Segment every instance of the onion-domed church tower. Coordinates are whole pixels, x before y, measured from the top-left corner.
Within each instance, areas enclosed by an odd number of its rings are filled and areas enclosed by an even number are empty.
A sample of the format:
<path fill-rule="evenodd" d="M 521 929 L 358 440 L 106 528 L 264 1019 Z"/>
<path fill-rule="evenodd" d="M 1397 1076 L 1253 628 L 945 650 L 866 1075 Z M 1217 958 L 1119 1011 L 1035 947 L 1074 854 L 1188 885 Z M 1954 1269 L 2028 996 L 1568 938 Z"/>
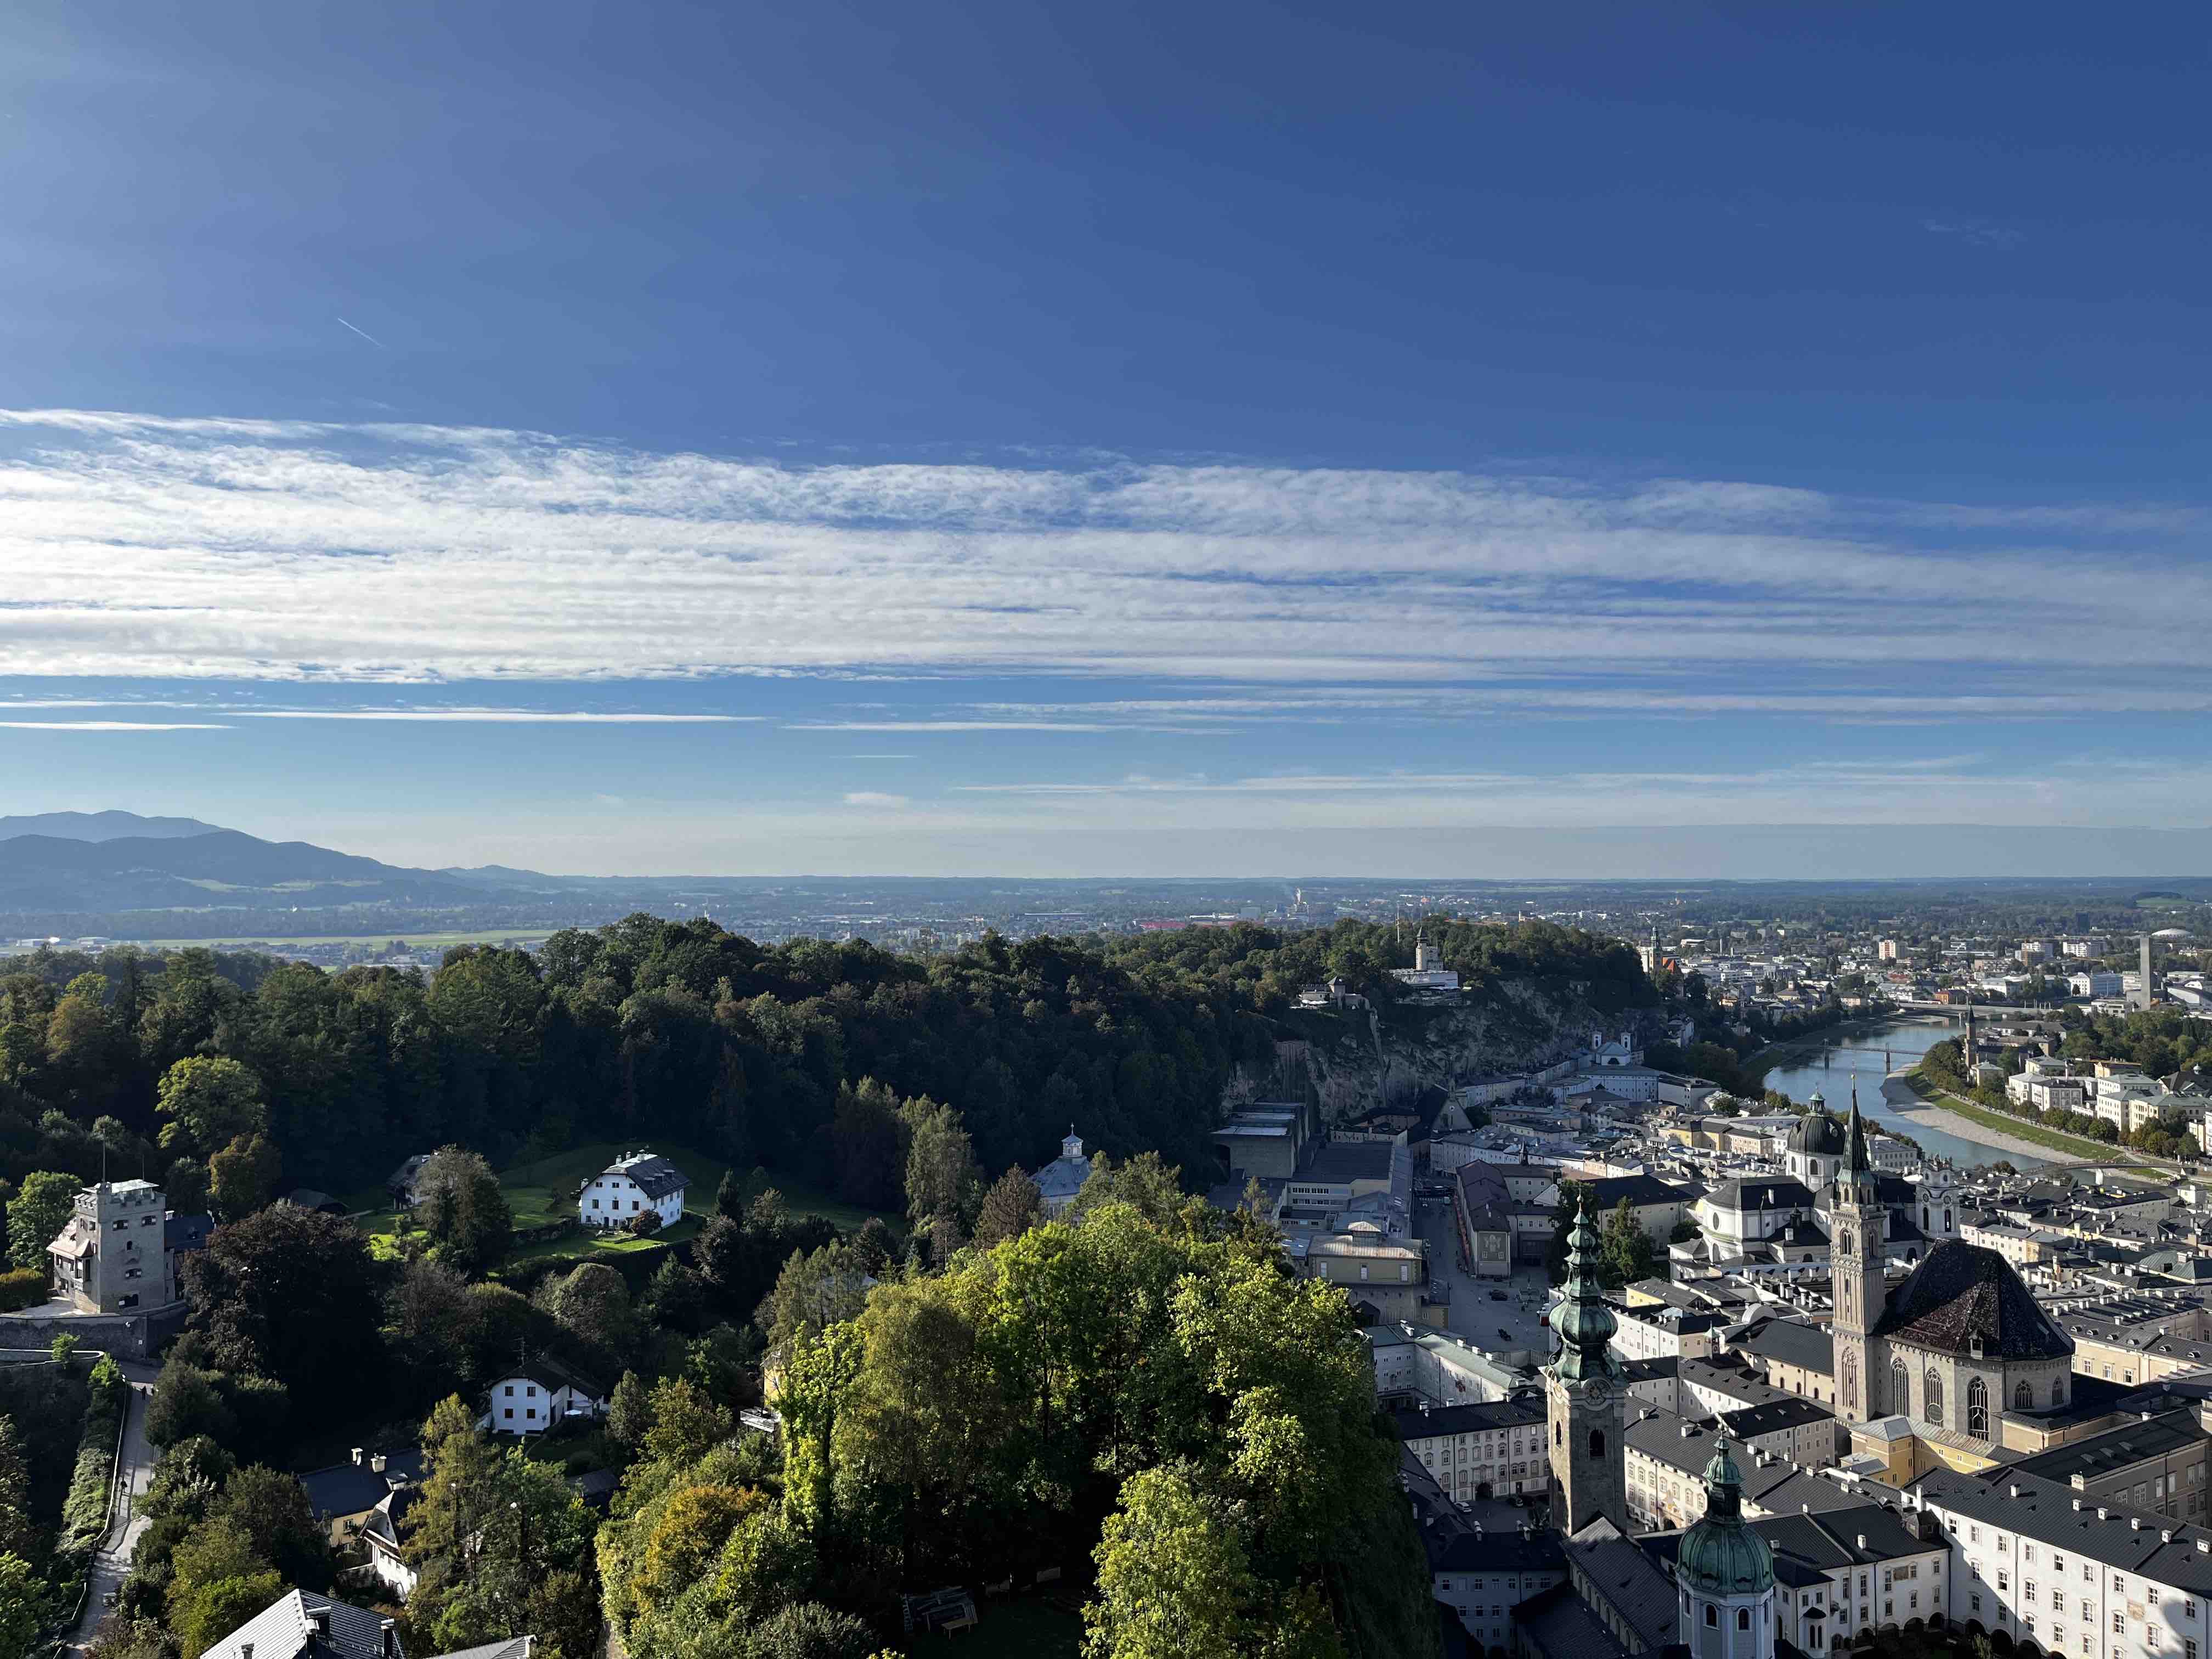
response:
<path fill-rule="evenodd" d="M 1765 1540 L 1745 1524 L 1741 1512 L 1741 1474 L 1723 1437 L 1703 1474 L 1707 1493 L 1705 1515 L 1681 1536 L 1677 1555 L 1678 1630 L 1696 1659 L 1773 1659 L 1776 1649 L 1775 1607 L 1776 1583 L 1771 1550 Z"/>
<path fill-rule="evenodd" d="M 1561 1299 L 1550 1312 L 1549 1323 L 1560 1340 L 1560 1352 L 1545 1369 L 1553 1524 L 1571 1535 L 1602 1514 L 1625 1534 L 1629 1530 L 1626 1498 L 1624 1434 L 1625 1365 L 1609 1345 L 1618 1326 L 1595 1273 L 1599 1243 L 1586 1201 L 1570 1233 L 1566 1280 Z"/>

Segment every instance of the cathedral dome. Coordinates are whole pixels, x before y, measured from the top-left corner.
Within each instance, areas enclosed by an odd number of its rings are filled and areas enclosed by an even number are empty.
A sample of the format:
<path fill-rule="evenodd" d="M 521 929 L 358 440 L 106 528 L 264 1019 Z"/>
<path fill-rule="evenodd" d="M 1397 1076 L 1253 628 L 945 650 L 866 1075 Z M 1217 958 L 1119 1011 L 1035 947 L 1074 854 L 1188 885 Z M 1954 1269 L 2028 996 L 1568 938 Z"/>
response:
<path fill-rule="evenodd" d="M 1800 1118 L 1789 1132 L 1787 1151 L 1797 1153 L 1839 1158 L 1846 1154 L 1846 1137 L 1843 1125 L 1826 1113 L 1816 1109 Z"/>
<path fill-rule="evenodd" d="M 1766 1540 L 1744 1523 L 1741 1514 L 1741 1473 L 1729 1454 L 1728 1442 L 1723 1437 L 1703 1474 L 1708 1498 L 1705 1516 L 1685 1532 L 1678 1549 L 1678 1578 L 1690 1591 L 1709 1596 L 1727 1597 L 1759 1595 L 1774 1584 L 1773 1554 Z"/>

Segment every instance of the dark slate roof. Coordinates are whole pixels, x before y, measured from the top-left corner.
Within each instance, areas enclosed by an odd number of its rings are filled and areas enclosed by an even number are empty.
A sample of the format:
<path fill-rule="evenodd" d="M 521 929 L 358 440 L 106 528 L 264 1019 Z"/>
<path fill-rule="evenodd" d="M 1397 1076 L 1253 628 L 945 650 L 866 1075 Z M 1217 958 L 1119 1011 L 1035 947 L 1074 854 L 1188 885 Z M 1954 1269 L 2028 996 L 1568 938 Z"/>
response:
<path fill-rule="evenodd" d="M 664 1157 L 642 1152 L 617 1161 L 601 1174 L 623 1176 L 636 1183 L 648 1197 L 658 1199 L 688 1188 L 688 1179 L 674 1164 Z"/>
<path fill-rule="evenodd" d="M 166 1249 L 172 1251 L 204 1249 L 215 1224 L 210 1215 L 204 1213 L 181 1215 L 172 1212 L 164 1218 L 164 1241 Z"/>
<path fill-rule="evenodd" d="M 1662 1378 L 1678 1378 L 1680 1361 L 1678 1356 L 1668 1355 L 1626 1361 L 1625 1376 L 1627 1382 L 1651 1382 Z"/>
<path fill-rule="evenodd" d="M 1664 1571 L 1633 1542 L 1608 1523 L 1591 1526 L 1567 1540 L 1566 1549 L 1588 1579 L 1590 1594 L 1611 1606 L 1638 1638 L 1640 1650 L 1649 1651 L 1666 1646 L 1675 1639 L 1677 1609 L 1675 1587 Z"/>
<path fill-rule="evenodd" d="M 240 1659 L 249 1650 L 256 1659 L 380 1659 L 384 1650 L 383 1617 L 307 1590 L 295 1589 L 287 1593 L 204 1651 L 198 1659 Z M 328 1634 L 318 1637 L 309 1618 L 315 1612 L 327 1614 Z"/>
<path fill-rule="evenodd" d="M 2012 1470 L 2067 1484 L 2077 1474 L 2092 1480 L 2128 1467 L 2144 1459 L 2163 1455 L 2209 1438 L 2192 1409 L 2172 1410 L 2145 1421 L 2138 1420 L 2026 1457 L 2010 1467 Z"/>
<path fill-rule="evenodd" d="M 393 1480 L 419 1481 L 424 1478 L 426 1462 L 419 1448 L 386 1454 L 385 1473 L 374 1472 L 365 1461 L 358 1465 L 348 1462 L 298 1475 L 313 1511 L 320 1518 L 360 1514 L 373 1509 L 386 1495 Z"/>
<path fill-rule="evenodd" d="M 343 1206 L 328 1194 L 317 1189 L 300 1188 L 287 1193 L 279 1199 L 279 1202 L 304 1209 L 318 1211 L 334 1210 L 343 1212 Z"/>
<path fill-rule="evenodd" d="M 1787 1429 L 1792 1430 L 1819 1420 L 1835 1421 L 1830 1408 L 1799 1396 L 1720 1413 L 1719 1419 L 1734 1437 L 1745 1439 Z"/>
<path fill-rule="evenodd" d="M 1394 1409 L 1390 1414 L 1401 1440 L 1420 1439 L 1528 1425 L 1546 1421 L 1546 1407 L 1540 1401 L 1501 1401 L 1445 1406 L 1424 1411 L 1418 1407 Z"/>
<path fill-rule="evenodd" d="M 1646 1173 L 1632 1176 L 1602 1178 L 1583 1183 L 1589 1191 L 1594 1209 L 1601 1212 L 1611 1210 L 1626 1198 L 1633 1207 L 1692 1201 L 1691 1194 Z"/>
<path fill-rule="evenodd" d="M 1546 1659 L 1628 1659 L 1626 1650 L 1567 1583 L 1561 1583 L 1515 1606 L 1510 1616 L 1525 1648 Z"/>
<path fill-rule="evenodd" d="M 1714 1188 L 1705 1194 L 1705 1200 L 1719 1209 L 1737 1211 L 1802 1210 L 1809 1212 L 1815 1207 L 1814 1194 L 1800 1182 L 1789 1177 L 1755 1177 L 1729 1181 Z"/>
<path fill-rule="evenodd" d="M 2036 1303 L 2013 1267 L 1994 1250 L 1950 1239 L 1935 1246 L 1903 1284 L 1890 1294 L 1873 1334 L 1959 1358 L 1967 1357 L 1971 1340 L 1979 1338 L 1984 1356 L 2018 1359 L 2060 1358 L 2072 1355 L 2075 1346 Z"/>
<path fill-rule="evenodd" d="M 1462 1572 L 1565 1571 L 1565 1560 L 1559 1532 L 1548 1528 L 1529 1533 L 1516 1531 L 1462 1531 L 1443 1541 L 1431 1554 L 1432 1572 Z"/>
<path fill-rule="evenodd" d="M 1747 1352 L 1777 1363 L 1795 1366 L 1825 1376 L 1833 1376 L 1833 1338 L 1826 1328 L 1792 1320 L 1771 1319 L 1729 1342 L 1730 1351 Z"/>
<path fill-rule="evenodd" d="M 1950 1514 L 1962 1516 L 2200 1596 L 2212 1596 L 2212 1554 L 2197 1550 L 2197 1540 L 2212 1538 L 2204 1529 L 2105 1500 L 2101 1503 L 2059 1483 L 2002 1467 L 1985 1471 L 1986 1480 L 1939 1468 L 1911 1484 L 1924 1502 Z M 2171 1532 L 2172 1542 L 2163 1541 L 2162 1532 Z"/>

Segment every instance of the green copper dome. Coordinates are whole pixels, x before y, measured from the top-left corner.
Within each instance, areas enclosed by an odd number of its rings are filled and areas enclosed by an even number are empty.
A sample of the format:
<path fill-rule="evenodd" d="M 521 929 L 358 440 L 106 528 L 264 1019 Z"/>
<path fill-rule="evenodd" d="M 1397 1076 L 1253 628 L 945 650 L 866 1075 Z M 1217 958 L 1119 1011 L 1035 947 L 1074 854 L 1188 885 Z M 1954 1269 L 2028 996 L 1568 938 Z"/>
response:
<path fill-rule="evenodd" d="M 1625 1372 L 1622 1364 L 1609 1345 L 1618 1328 L 1617 1318 L 1607 1303 L 1594 1268 L 1599 1242 L 1585 1201 L 1570 1231 L 1566 1280 L 1562 1297 L 1547 1316 L 1547 1322 L 1560 1339 L 1561 1349 L 1549 1368 L 1553 1376 L 1569 1382 L 1595 1379 L 1619 1381 Z"/>
<path fill-rule="evenodd" d="M 1695 1593 L 1722 1597 L 1756 1595 L 1771 1589 L 1774 1583 L 1772 1553 L 1765 1540 L 1744 1523 L 1741 1510 L 1742 1474 L 1729 1455 L 1728 1440 L 1723 1436 L 1703 1474 L 1707 1492 L 1706 1515 L 1684 1534 L 1678 1553 L 1678 1578 Z"/>

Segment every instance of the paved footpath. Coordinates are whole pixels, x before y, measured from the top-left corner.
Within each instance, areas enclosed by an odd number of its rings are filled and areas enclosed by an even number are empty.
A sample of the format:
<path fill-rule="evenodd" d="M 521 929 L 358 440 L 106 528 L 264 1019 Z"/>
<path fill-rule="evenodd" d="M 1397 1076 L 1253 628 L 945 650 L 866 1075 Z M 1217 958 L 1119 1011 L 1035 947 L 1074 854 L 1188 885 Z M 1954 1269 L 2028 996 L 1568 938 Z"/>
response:
<path fill-rule="evenodd" d="M 130 1384 L 115 1505 L 109 1528 L 93 1557 L 83 1612 L 69 1645 L 80 1650 L 89 1644 L 108 1611 L 106 1597 L 120 1587 L 128 1572 L 131 1556 L 149 1522 L 136 1512 L 150 1484 L 155 1455 L 145 1437 L 145 1420 L 156 1369 L 137 1362 L 118 1361 Z"/>

